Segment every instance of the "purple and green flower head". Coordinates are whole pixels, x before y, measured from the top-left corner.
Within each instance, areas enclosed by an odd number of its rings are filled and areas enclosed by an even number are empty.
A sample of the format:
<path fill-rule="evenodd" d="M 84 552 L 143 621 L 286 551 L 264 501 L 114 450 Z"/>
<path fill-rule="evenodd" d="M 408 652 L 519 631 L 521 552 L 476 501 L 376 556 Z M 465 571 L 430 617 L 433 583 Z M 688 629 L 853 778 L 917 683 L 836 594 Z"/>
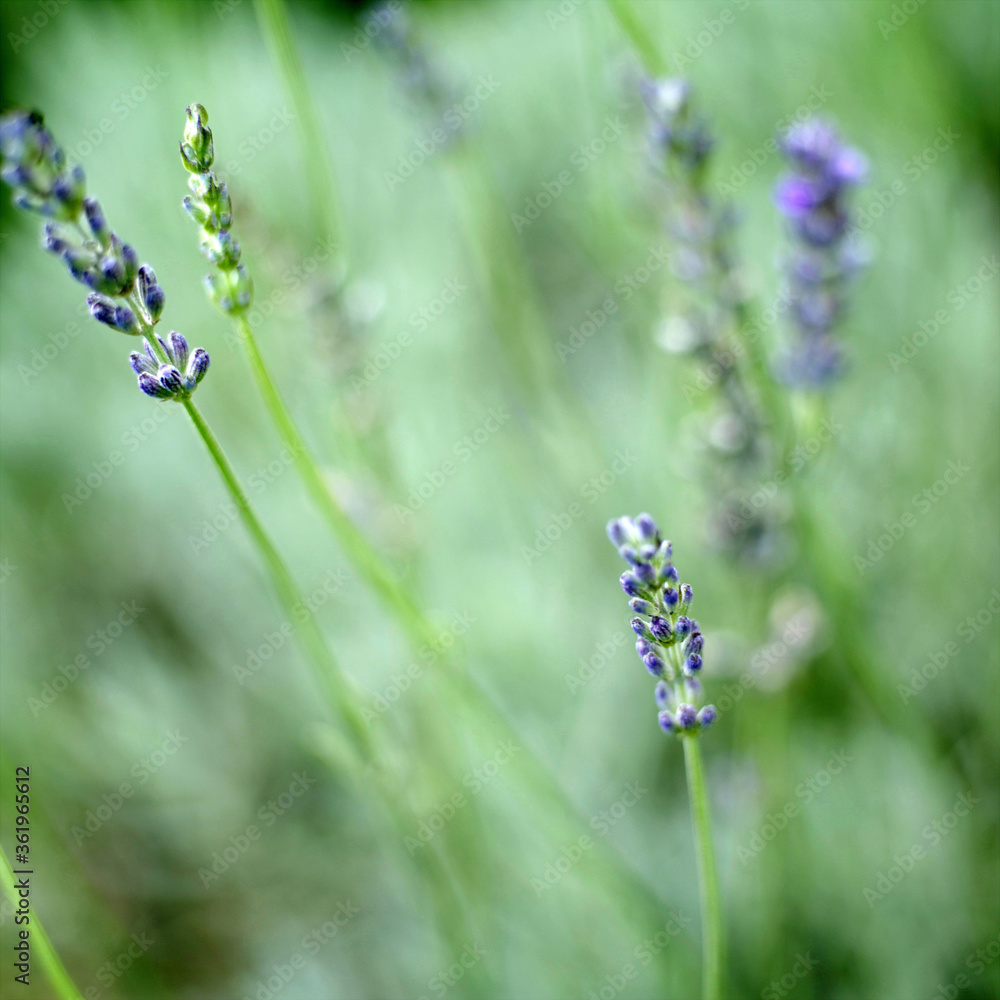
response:
<path fill-rule="evenodd" d="M 630 623 L 637 636 L 636 652 L 649 673 L 658 681 L 655 691 L 659 722 L 664 731 L 681 736 L 695 735 L 715 720 L 716 710 L 712 705 L 701 705 L 702 695 L 701 686 L 695 678 L 701 672 L 704 640 L 697 622 L 688 615 L 693 598 L 691 584 L 682 583 L 673 564 L 671 543 L 662 538 L 655 520 L 644 512 L 634 518 L 624 517 L 611 521 L 607 527 L 608 537 L 631 567 L 620 577 L 620 585 L 629 597 L 629 607 L 635 614 Z"/>

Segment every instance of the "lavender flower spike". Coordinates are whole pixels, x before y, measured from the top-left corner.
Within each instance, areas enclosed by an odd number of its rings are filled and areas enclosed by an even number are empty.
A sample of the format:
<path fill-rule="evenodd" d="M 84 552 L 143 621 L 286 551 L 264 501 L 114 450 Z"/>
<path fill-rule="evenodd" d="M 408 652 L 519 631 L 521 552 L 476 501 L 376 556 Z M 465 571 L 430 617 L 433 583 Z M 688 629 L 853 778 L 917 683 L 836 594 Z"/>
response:
<path fill-rule="evenodd" d="M 630 598 L 629 605 L 636 614 L 630 625 L 639 638 L 636 644 L 637 653 L 650 674 L 658 680 L 655 692 L 660 727 L 666 732 L 682 737 L 694 735 L 710 725 L 717 715 L 713 705 L 701 706 L 701 685 L 693 678 L 701 672 L 704 641 L 697 622 L 687 616 L 693 596 L 691 585 L 678 583 L 678 574 L 672 563 L 672 546 L 663 540 L 653 517 L 644 513 L 634 519 L 625 517 L 610 522 L 607 527 L 608 537 L 632 568 L 619 581 Z"/>
<path fill-rule="evenodd" d="M 835 379 L 843 369 L 842 351 L 832 332 L 845 312 L 847 280 L 863 265 L 863 255 L 847 239 L 851 219 L 848 202 L 850 189 L 863 181 L 867 170 L 866 158 L 857 150 L 843 143 L 833 125 L 821 119 L 810 119 L 792 126 L 783 136 L 782 147 L 792 169 L 779 182 L 774 192 L 775 205 L 788 221 L 793 247 L 785 267 L 792 314 L 797 330 L 796 343 L 784 358 L 781 373 L 786 382 L 798 388 L 821 388 Z"/>
<path fill-rule="evenodd" d="M 140 265 L 135 250 L 110 229 L 98 200 L 87 195 L 84 173 L 78 167 L 68 168 L 65 155 L 45 126 L 40 112 L 13 111 L 0 118 L 0 176 L 14 189 L 16 204 L 53 220 L 45 224 L 43 247 L 63 259 L 73 277 L 93 290 L 86 300 L 93 318 L 112 329 L 130 335 L 144 337 L 145 353 L 133 352 L 129 359 L 142 391 L 157 399 L 187 400 L 208 369 L 209 356 L 201 347 L 190 354 L 186 341 L 178 332 L 171 333 L 167 344 L 153 333 L 165 306 L 165 296 L 150 265 Z M 196 164 L 211 160 L 211 136 L 195 130 L 188 138 L 184 160 Z"/>

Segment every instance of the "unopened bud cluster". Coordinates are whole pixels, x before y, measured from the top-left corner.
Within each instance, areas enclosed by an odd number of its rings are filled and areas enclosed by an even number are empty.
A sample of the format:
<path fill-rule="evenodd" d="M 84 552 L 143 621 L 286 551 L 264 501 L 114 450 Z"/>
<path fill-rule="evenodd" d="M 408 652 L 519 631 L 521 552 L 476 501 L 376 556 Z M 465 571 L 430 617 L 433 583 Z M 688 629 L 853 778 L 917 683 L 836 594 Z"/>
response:
<path fill-rule="evenodd" d="M 208 113 L 199 103 L 187 107 L 187 121 L 180 147 L 183 164 L 190 173 L 189 186 L 192 194 L 183 200 L 183 207 L 200 227 L 202 234 L 201 251 L 218 270 L 204 279 L 211 300 L 225 313 L 235 315 L 244 312 L 252 303 L 253 287 L 248 270 L 240 261 L 241 253 L 240 246 L 231 236 L 232 208 L 227 183 L 219 181 L 211 169 L 214 159 L 214 145 L 211 131 L 208 127 Z"/>
<path fill-rule="evenodd" d="M 697 621 L 689 616 L 693 595 L 691 585 L 680 582 L 678 573 L 672 562 L 672 545 L 662 538 L 655 522 L 649 514 L 644 513 L 635 518 L 624 517 L 611 521 L 607 527 L 608 536 L 630 567 L 620 578 L 621 587 L 629 597 L 629 606 L 636 614 L 630 624 L 637 636 L 636 651 L 649 673 L 658 680 L 655 691 L 661 729 L 681 735 L 695 734 L 712 723 L 717 715 L 713 705 L 701 706 L 702 692 L 698 676 L 702 668 L 703 637 Z"/>
<path fill-rule="evenodd" d="M 16 205 L 49 218 L 43 229 L 45 249 L 62 258 L 72 276 L 92 290 L 87 300 L 93 318 L 115 330 L 130 335 L 145 335 L 150 369 L 141 373 L 139 383 L 144 392 L 162 398 L 187 398 L 208 368 L 208 354 L 200 347 L 190 358 L 196 369 L 190 369 L 186 342 L 184 346 L 184 364 L 174 392 L 166 389 L 176 383 L 171 372 L 177 371 L 175 355 L 152 333 L 163 312 L 165 296 L 150 265 L 140 265 L 135 250 L 110 229 L 99 201 L 87 195 L 85 176 L 80 166 L 69 167 L 64 153 L 45 126 L 41 113 L 14 111 L 0 118 L 0 151 L 3 161 L 0 176 L 14 189 Z M 152 393 L 143 379 L 157 381 L 159 389 Z M 172 338 L 184 339 L 179 334 L 171 333 Z"/>

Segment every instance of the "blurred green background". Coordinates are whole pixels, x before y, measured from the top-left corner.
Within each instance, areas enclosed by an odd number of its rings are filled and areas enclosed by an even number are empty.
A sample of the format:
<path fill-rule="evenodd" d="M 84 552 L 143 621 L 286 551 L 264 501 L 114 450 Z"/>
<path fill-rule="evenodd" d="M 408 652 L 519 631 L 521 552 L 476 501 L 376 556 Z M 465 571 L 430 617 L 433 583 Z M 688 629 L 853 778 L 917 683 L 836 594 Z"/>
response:
<path fill-rule="evenodd" d="M 675 288 L 665 269 L 627 286 L 664 239 L 637 88 L 641 64 L 607 7 L 597 1 L 499 0 L 369 8 L 293 2 L 289 13 L 341 208 L 336 254 L 330 251 L 303 155 L 301 121 L 250 2 L 3 2 L 2 106 L 39 107 L 122 235 L 154 266 L 167 295 L 165 322 L 213 355 L 199 401 L 308 594 L 343 666 L 372 697 L 428 826 L 403 842 L 367 786 L 336 771 L 329 716 L 219 479 L 180 410 L 142 397 L 127 366 L 128 343 L 85 316 L 84 293 L 39 246 L 37 221 L 4 204 L 0 218 L 2 843 L 13 848 L 13 767 L 32 767 L 33 903 L 85 997 L 157 998 L 696 997 L 700 970 L 698 887 L 681 749 L 657 729 L 648 677 L 632 651 L 616 556 L 603 535 L 608 518 L 649 509 L 665 529 L 707 637 L 705 688 L 722 716 L 704 741 L 729 942 L 728 997 L 992 999 L 1000 996 L 998 590 L 998 4 L 992 1 L 635 3 L 670 72 L 688 76 L 717 139 L 712 186 L 739 203 L 746 285 L 763 305 L 775 298 L 782 233 L 769 194 L 782 165 L 766 144 L 810 99 L 871 157 L 871 177 L 856 201 L 873 254 L 843 333 L 852 366 L 828 397 L 834 436 L 766 506 L 805 505 L 811 523 L 762 565 L 727 557 L 705 528 L 720 499 L 701 476 L 700 426 L 712 394 L 684 394 L 694 368 L 656 343 Z M 344 504 L 440 623 L 442 651 L 411 649 L 315 516 L 264 412 L 228 323 L 204 297 L 196 232 L 179 207 L 187 181 L 176 148 L 191 101 L 207 106 L 245 260 L 256 279 L 256 329 L 275 375 Z M 457 929 L 441 934 L 419 866 L 440 848 L 467 903 Z M 431 669 L 443 660 L 487 689 L 507 721 L 501 734 L 442 691 Z M 29 989 L 12 983 L 13 919 L 2 906 L 2 995 L 50 998 L 37 961 Z M 571 821 L 531 777 L 528 754 L 541 759 L 576 807 Z M 424 727 L 450 733 L 445 757 L 425 755 Z M 788 334 L 781 318 L 763 333 L 769 352 Z M 209 879 L 214 856 L 237 858 Z"/>

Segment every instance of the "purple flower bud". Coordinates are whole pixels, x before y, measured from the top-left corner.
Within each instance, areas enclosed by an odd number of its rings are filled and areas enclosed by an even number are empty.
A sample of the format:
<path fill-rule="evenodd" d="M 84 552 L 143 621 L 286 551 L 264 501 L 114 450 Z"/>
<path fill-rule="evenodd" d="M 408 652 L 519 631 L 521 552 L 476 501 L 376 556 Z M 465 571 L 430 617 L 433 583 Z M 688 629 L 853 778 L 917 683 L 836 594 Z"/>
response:
<path fill-rule="evenodd" d="M 685 645 L 685 652 L 689 655 L 702 653 L 704 642 L 702 633 L 695 631 L 688 636 Z"/>
<path fill-rule="evenodd" d="M 83 205 L 89 227 L 95 239 L 104 246 L 108 244 L 110 237 L 103 211 L 96 198 L 89 197 L 84 200 Z"/>
<path fill-rule="evenodd" d="M 183 388 L 183 384 L 181 375 L 177 368 L 171 365 L 165 365 L 160 368 L 157 376 L 159 381 L 164 388 L 168 390 L 171 395 L 177 394 Z"/>
<path fill-rule="evenodd" d="M 97 293 L 91 293 L 87 298 L 87 303 L 93 317 L 100 322 L 113 327 L 115 326 L 115 305 L 113 301 L 105 296 Z"/>
<path fill-rule="evenodd" d="M 661 681 L 656 686 L 655 693 L 655 697 L 657 704 L 661 709 L 665 708 L 669 704 L 671 699 L 670 690 L 668 686 L 665 682 Z"/>
<path fill-rule="evenodd" d="M 639 638 L 636 643 L 636 650 L 641 660 L 642 659 L 651 652 L 652 652 L 653 648 L 646 639 Z"/>
<path fill-rule="evenodd" d="M 678 638 L 682 638 L 687 635 L 692 631 L 692 623 L 690 619 L 682 615 L 676 618 L 675 623 L 675 631 Z"/>
<path fill-rule="evenodd" d="M 668 586 L 663 591 L 662 595 L 664 604 L 668 610 L 673 610 L 678 603 L 679 598 L 678 593 L 674 588 Z"/>
<path fill-rule="evenodd" d="M 691 653 L 684 662 L 684 670 L 689 673 L 697 673 L 702 667 L 702 657 L 697 653 Z"/>
<path fill-rule="evenodd" d="M 204 377 L 209 367 L 210 359 L 208 352 L 202 348 L 197 348 L 192 354 L 188 366 L 188 375 L 198 384 Z"/>
<path fill-rule="evenodd" d="M 702 728 L 707 728 L 716 720 L 717 713 L 714 705 L 706 705 L 697 713 L 697 721 Z"/>
<path fill-rule="evenodd" d="M 654 641 L 654 637 L 647 623 L 642 618 L 634 617 L 630 623 L 631 627 L 636 634 L 641 638 L 646 640 L 647 642 Z"/>
<path fill-rule="evenodd" d="M 629 602 L 629 606 L 635 613 L 648 616 L 652 616 L 656 614 L 658 609 L 654 604 L 640 597 L 634 597 Z"/>
<path fill-rule="evenodd" d="M 664 711 L 659 714 L 658 719 L 661 729 L 666 732 L 672 732 L 675 727 L 674 717 L 668 711 Z"/>
<path fill-rule="evenodd" d="M 621 519 L 615 519 L 608 522 L 606 529 L 607 534 L 612 544 L 619 548 L 628 541 L 628 536 L 622 523 Z"/>
<path fill-rule="evenodd" d="M 664 581 L 671 584 L 675 584 L 679 581 L 679 576 L 676 568 L 671 565 L 666 565 L 661 571 L 661 576 Z"/>
<path fill-rule="evenodd" d="M 834 158 L 829 170 L 831 174 L 840 184 L 855 184 L 860 183 L 865 179 L 868 168 L 867 158 L 857 149 L 845 146 L 841 148 Z"/>
<path fill-rule="evenodd" d="M 672 637 L 672 630 L 669 620 L 663 617 L 656 616 L 651 619 L 649 628 L 655 639 L 660 642 L 669 642 Z"/>
<path fill-rule="evenodd" d="M 627 571 L 621 575 L 620 582 L 622 589 L 630 596 L 641 596 L 644 591 L 639 580 L 632 572 Z"/>
<path fill-rule="evenodd" d="M 826 194 L 824 188 L 813 179 L 797 175 L 791 175 L 780 181 L 774 193 L 775 204 L 782 213 L 792 219 L 800 219 L 815 209 L 824 201 Z"/>
<path fill-rule="evenodd" d="M 647 513 L 643 513 L 637 516 L 635 523 L 641 540 L 647 542 L 651 542 L 655 540 L 658 534 L 658 528 L 652 516 Z"/>
<path fill-rule="evenodd" d="M 689 704 L 682 704 L 678 707 L 677 714 L 677 723 L 680 728 L 686 730 L 694 727 L 697 720 L 697 713 L 695 707 Z"/>
<path fill-rule="evenodd" d="M 649 653 L 643 659 L 644 664 L 651 675 L 659 677 L 663 674 L 665 665 L 662 659 L 654 653 Z"/>
<path fill-rule="evenodd" d="M 155 398 L 164 399 L 172 397 L 172 393 L 161 384 L 159 380 L 144 372 L 139 375 L 138 382 L 140 389 L 146 394 Z"/>
<path fill-rule="evenodd" d="M 149 359 L 148 355 L 133 351 L 129 356 L 130 365 L 136 373 L 138 375 L 146 374 L 154 377 L 158 369 L 157 365 Z"/>
<path fill-rule="evenodd" d="M 680 600 L 679 611 L 684 616 L 690 608 L 693 598 L 693 592 L 692 587 L 688 584 L 682 584 L 680 588 Z"/>
<path fill-rule="evenodd" d="M 170 353 L 178 369 L 185 369 L 187 365 L 189 350 L 186 339 L 177 331 L 173 331 L 168 335 L 168 340 L 170 347 Z"/>
<path fill-rule="evenodd" d="M 138 335 L 140 332 L 140 325 L 133 311 L 128 306 L 118 306 L 115 310 L 115 318 L 114 327 L 122 332 L 133 335 Z"/>
<path fill-rule="evenodd" d="M 657 553 L 657 557 L 660 561 L 669 562 L 672 557 L 672 543 L 668 540 L 663 540 L 659 546 Z"/>
<path fill-rule="evenodd" d="M 657 574 L 651 563 L 639 562 L 634 563 L 634 572 L 641 582 L 647 585 L 651 585 L 655 583 Z"/>

